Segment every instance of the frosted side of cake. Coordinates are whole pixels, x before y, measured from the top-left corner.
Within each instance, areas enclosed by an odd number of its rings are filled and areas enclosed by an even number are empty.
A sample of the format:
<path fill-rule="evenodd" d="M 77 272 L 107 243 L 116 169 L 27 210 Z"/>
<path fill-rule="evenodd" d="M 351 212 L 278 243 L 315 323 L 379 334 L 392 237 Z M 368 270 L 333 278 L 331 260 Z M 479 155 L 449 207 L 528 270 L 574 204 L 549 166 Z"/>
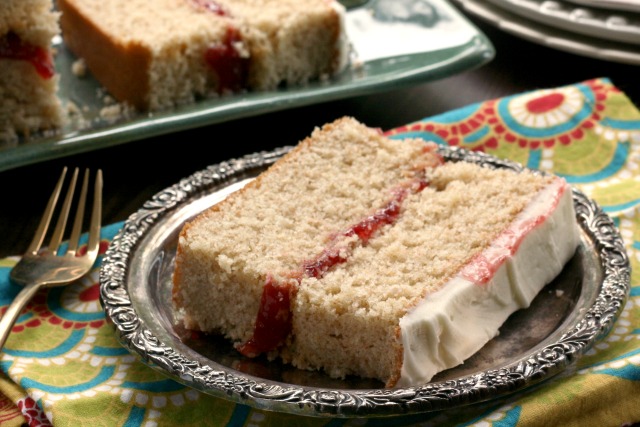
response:
<path fill-rule="evenodd" d="M 404 201 L 402 214 L 396 223 L 353 251 L 345 262 L 319 279 L 304 278 L 293 301 L 293 323 L 291 344 L 281 354 L 285 360 L 302 369 L 322 369 L 335 377 L 354 375 L 381 379 L 388 387 L 413 385 L 429 381 L 434 374 L 457 365 L 481 348 L 498 330 L 507 317 L 518 308 L 526 307 L 542 287 L 558 274 L 577 246 L 577 233 L 570 193 L 564 181 L 558 178 L 538 176 L 528 172 L 517 174 L 507 170 L 491 170 L 472 164 L 446 162 L 429 173 L 430 186 Z M 507 250 L 497 251 L 493 246 L 507 235 L 515 239 L 517 234 L 519 251 L 513 260 Z M 519 226 L 522 222 L 529 224 L 534 212 L 547 212 L 543 220 L 530 230 Z M 467 281 L 457 279 L 463 272 L 475 285 L 470 290 Z M 483 278 L 470 267 L 485 266 Z M 500 307 L 497 313 L 483 312 L 483 308 L 493 309 Z M 460 308 L 476 308 L 460 316 Z M 539 264 L 522 264 L 530 257 Z M 475 328 L 465 329 L 467 321 L 474 323 Z M 536 271 L 544 262 L 544 275 Z M 510 281 L 501 280 L 508 273 Z M 522 280 L 532 273 L 530 280 Z"/>
<path fill-rule="evenodd" d="M 472 260 L 440 290 L 426 296 L 399 321 L 403 354 L 402 371 L 396 386 L 404 387 L 429 381 L 436 373 L 461 364 L 499 333 L 499 329 L 511 314 L 520 309 L 528 307 L 544 285 L 552 281 L 574 254 L 579 242 L 578 228 L 570 225 L 576 221 L 571 191 L 564 181 L 558 179 L 543 189 L 508 228 L 509 239 L 495 240 L 476 260 Z M 481 267 L 489 275 L 465 274 L 465 270 L 475 270 L 474 261 L 491 260 Z M 527 226 L 535 222 L 535 227 Z"/>

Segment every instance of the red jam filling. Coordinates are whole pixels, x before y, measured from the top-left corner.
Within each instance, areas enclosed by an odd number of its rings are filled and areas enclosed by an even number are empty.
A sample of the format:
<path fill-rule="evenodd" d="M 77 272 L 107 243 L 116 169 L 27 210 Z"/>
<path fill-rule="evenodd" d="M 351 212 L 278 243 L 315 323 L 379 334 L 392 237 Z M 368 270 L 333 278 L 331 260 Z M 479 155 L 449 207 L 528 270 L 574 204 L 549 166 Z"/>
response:
<path fill-rule="evenodd" d="M 476 255 L 461 271 L 461 275 L 467 279 L 477 284 L 487 284 L 494 276 L 502 264 L 516 252 L 524 237 L 537 225 L 543 222 L 545 218 L 544 216 L 539 216 L 534 219 L 527 221 L 516 228 L 511 228 L 504 231 L 497 237 L 491 247 Z"/>
<path fill-rule="evenodd" d="M 291 329 L 291 317 L 290 303 L 292 290 L 290 285 L 282 284 L 278 283 L 269 275 L 264 286 L 259 309 L 252 338 L 237 349 L 244 355 L 250 357 L 255 357 L 260 354 L 274 349 L 285 340 Z"/>
<path fill-rule="evenodd" d="M 466 279 L 474 283 L 482 285 L 487 284 L 494 276 L 505 261 L 516 253 L 524 238 L 528 235 L 530 231 L 544 222 L 556 207 L 564 191 L 561 186 L 555 194 L 549 210 L 543 214 L 527 219 L 508 228 L 497 237 L 490 247 L 481 252 L 472 259 L 468 264 L 464 266 L 460 274 Z"/>
<path fill-rule="evenodd" d="M 55 72 L 52 55 L 48 50 L 22 41 L 18 35 L 12 32 L 8 32 L 4 37 L 0 38 L 0 58 L 16 60 L 22 60 L 30 62 L 33 66 L 38 74 L 45 79 L 53 78 Z"/>
<path fill-rule="evenodd" d="M 381 228 L 386 225 L 394 223 L 399 216 L 402 202 L 407 194 L 407 189 L 401 191 L 397 191 L 393 199 L 384 207 L 341 233 L 342 236 L 357 236 L 359 240 L 362 244 L 366 244 L 371 237 Z M 330 269 L 336 265 L 343 263 L 347 261 L 346 255 L 341 254 L 341 248 L 337 247 L 331 247 L 324 250 L 323 253 L 314 259 L 303 263 L 303 268 L 304 274 L 308 277 L 320 278 Z M 427 185 L 419 187 L 420 192 Z"/>
<path fill-rule="evenodd" d="M 255 357 L 260 354 L 273 350 L 283 343 L 291 331 L 292 325 L 292 316 L 290 302 L 296 289 L 292 285 L 276 283 L 273 278 L 269 275 L 264 286 L 253 334 L 250 340 L 238 347 L 239 352 L 248 357 Z M 350 237 L 355 235 L 362 244 L 366 244 L 371 237 L 383 226 L 393 224 L 399 217 L 403 201 L 410 192 L 417 193 L 421 191 L 429 185 L 425 179 L 419 178 L 409 183 L 406 188 L 402 187 L 394 192 L 394 196 L 385 206 L 366 218 L 343 231 L 338 236 Z M 305 261 L 302 266 L 302 275 L 308 277 L 321 278 L 328 270 L 337 265 L 346 262 L 348 257 L 346 247 L 334 246 L 330 243 L 328 247 L 313 260 Z M 299 286 L 302 279 L 299 273 L 293 275 Z"/>
<path fill-rule="evenodd" d="M 240 33 L 235 27 L 228 26 L 223 42 L 213 44 L 205 51 L 204 58 L 207 65 L 215 74 L 218 80 L 218 92 L 222 93 L 227 91 L 236 92 L 244 88 L 247 81 L 249 60 L 238 48 L 242 40 Z M 229 12 L 219 3 L 214 0 L 191 0 L 192 4 L 199 8 L 218 16 L 225 17 L 231 16 Z"/>
<path fill-rule="evenodd" d="M 316 259 L 304 262 L 303 267 L 304 274 L 308 277 L 320 278 L 333 266 L 346 262 L 347 260 L 346 256 L 342 254 L 339 248 L 327 248 Z"/>
<path fill-rule="evenodd" d="M 209 47 L 205 53 L 205 60 L 207 65 L 216 75 L 218 79 L 218 90 L 221 94 L 226 91 L 236 92 L 245 87 L 248 75 L 249 63 L 249 58 L 242 55 L 237 46 L 243 42 L 239 32 L 236 28 L 228 27 L 224 40 Z"/>
<path fill-rule="evenodd" d="M 228 16 L 228 12 L 218 3 L 212 0 L 191 0 L 193 4 L 202 9 L 220 16 Z"/>

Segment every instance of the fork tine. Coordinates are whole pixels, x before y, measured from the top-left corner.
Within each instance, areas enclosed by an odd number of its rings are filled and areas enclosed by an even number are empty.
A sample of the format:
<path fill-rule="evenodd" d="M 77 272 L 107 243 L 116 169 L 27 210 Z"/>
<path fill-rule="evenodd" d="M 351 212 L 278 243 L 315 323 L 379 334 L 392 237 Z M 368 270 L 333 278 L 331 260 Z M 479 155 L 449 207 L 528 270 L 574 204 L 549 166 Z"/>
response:
<path fill-rule="evenodd" d="M 87 196 L 89 177 L 89 170 L 86 168 L 84 175 L 83 182 L 77 208 L 74 222 L 69 240 L 67 252 L 67 256 L 75 256 L 78 247 L 83 221 L 86 200 Z"/>
<path fill-rule="evenodd" d="M 87 254 L 90 256 L 95 256 L 99 250 L 101 224 L 102 206 L 102 194 L 103 182 L 102 171 L 98 168 L 94 189 L 93 203 L 91 220 L 89 232 L 89 238 L 87 246 Z"/>
<path fill-rule="evenodd" d="M 40 222 L 32 240 L 27 250 L 27 253 L 37 254 L 42 244 L 52 217 L 54 208 L 57 202 L 64 179 L 67 171 L 67 167 L 64 167 L 60 177 L 50 197 Z"/>
<path fill-rule="evenodd" d="M 68 189 L 65 199 L 62 206 L 58 220 L 49 244 L 49 249 L 53 254 L 57 253 L 58 248 L 62 241 L 62 237 L 65 229 L 74 192 L 78 174 L 78 168 L 75 168 Z"/>
<path fill-rule="evenodd" d="M 16 265 L 11 269 L 10 278 L 16 282 L 25 285 L 6 309 L 0 320 L 0 350 L 2 349 L 13 326 L 23 309 L 40 289 L 66 285 L 86 275 L 94 265 L 98 254 L 102 205 L 102 173 L 99 169 L 96 176 L 95 188 L 87 254 L 80 257 L 76 257 L 79 236 L 82 225 L 88 189 L 89 175 L 89 169 L 85 171 L 82 188 L 69 244 L 70 249 L 63 257 L 58 255 L 58 246 L 64 232 L 78 175 L 78 167 L 74 171 L 72 181 L 66 195 L 48 253 L 44 254 L 39 253 L 65 178 L 67 168 L 65 167 L 50 198 L 40 223 L 28 250 Z"/>

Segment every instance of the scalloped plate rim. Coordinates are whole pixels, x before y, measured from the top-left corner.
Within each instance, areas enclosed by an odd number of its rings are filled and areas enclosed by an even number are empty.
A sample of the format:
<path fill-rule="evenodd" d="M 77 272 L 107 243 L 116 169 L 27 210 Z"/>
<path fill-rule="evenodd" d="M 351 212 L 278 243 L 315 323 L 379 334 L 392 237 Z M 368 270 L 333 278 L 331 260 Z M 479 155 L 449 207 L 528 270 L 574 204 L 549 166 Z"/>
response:
<path fill-rule="evenodd" d="M 570 324 L 563 324 L 562 336 L 584 333 L 579 324 L 588 329 L 585 342 L 576 348 L 571 348 L 542 367 L 532 362 L 548 350 L 559 346 L 559 341 L 542 342 L 530 353 L 498 368 L 467 375 L 455 379 L 402 389 L 325 389 L 267 380 L 218 365 L 214 368 L 189 358 L 158 340 L 134 311 L 129 293 L 131 285 L 127 285 L 129 263 L 136 252 L 142 250 L 137 245 L 162 218 L 195 195 L 204 193 L 256 167 L 266 168 L 291 148 L 284 147 L 270 152 L 257 153 L 211 166 L 192 175 L 159 193 L 129 218 L 110 244 L 102 263 L 100 274 L 100 298 L 107 318 L 113 324 L 120 343 L 150 366 L 182 384 L 224 399 L 262 409 L 308 416 L 332 416 L 337 417 L 407 415 L 463 407 L 507 396 L 549 379 L 566 370 L 594 344 L 610 331 L 622 310 L 630 291 L 630 269 L 628 257 L 617 228 L 611 219 L 596 203 L 574 188 L 573 192 L 579 217 L 588 217 L 579 221 L 583 232 L 609 252 L 598 254 L 602 269 L 602 281 L 597 292 L 597 300 L 583 313 L 576 315 Z M 447 147 L 440 147 L 441 152 L 449 159 L 523 170 L 524 166 L 485 154 Z M 449 400 L 437 394 L 443 391 L 459 390 L 460 395 L 453 393 Z M 522 373 L 522 378 L 503 378 Z M 352 402 L 366 401 L 366 405 L 358 406 Z M 596 225 L 587 225 L 585 221 L 595 221 Z M 610 270 L 613 265 L 616 275 Z M 492 378 L 498 378 L 493 385 Z"/>

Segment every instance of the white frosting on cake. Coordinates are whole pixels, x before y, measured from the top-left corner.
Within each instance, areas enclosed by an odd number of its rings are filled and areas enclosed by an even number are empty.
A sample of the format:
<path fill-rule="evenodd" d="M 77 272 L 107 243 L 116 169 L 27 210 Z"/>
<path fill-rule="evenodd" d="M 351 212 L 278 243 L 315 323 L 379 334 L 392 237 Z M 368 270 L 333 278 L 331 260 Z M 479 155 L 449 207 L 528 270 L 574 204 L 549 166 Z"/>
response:
<path fill-rule="evenodd" d="M 406 387 L 430 381 L 437 372 L 459 365 L 499 333 L 499 328 L 514 311 L 528 306 L 541 289 L 560 273 L 564 265 L 574 254 L 579 242 L 579 232 L 575 219 L 571 190 L 564 180 L 556 179 L 539 193 L 508 228 L 480 256 L 475 258 L 438 291 L 427 296 L 400 320 L 400 337 L 403 347 L 403 365 L 397 387 Z M 491 276 L 480 279 L 481 273 L 491 272 Z"/>

